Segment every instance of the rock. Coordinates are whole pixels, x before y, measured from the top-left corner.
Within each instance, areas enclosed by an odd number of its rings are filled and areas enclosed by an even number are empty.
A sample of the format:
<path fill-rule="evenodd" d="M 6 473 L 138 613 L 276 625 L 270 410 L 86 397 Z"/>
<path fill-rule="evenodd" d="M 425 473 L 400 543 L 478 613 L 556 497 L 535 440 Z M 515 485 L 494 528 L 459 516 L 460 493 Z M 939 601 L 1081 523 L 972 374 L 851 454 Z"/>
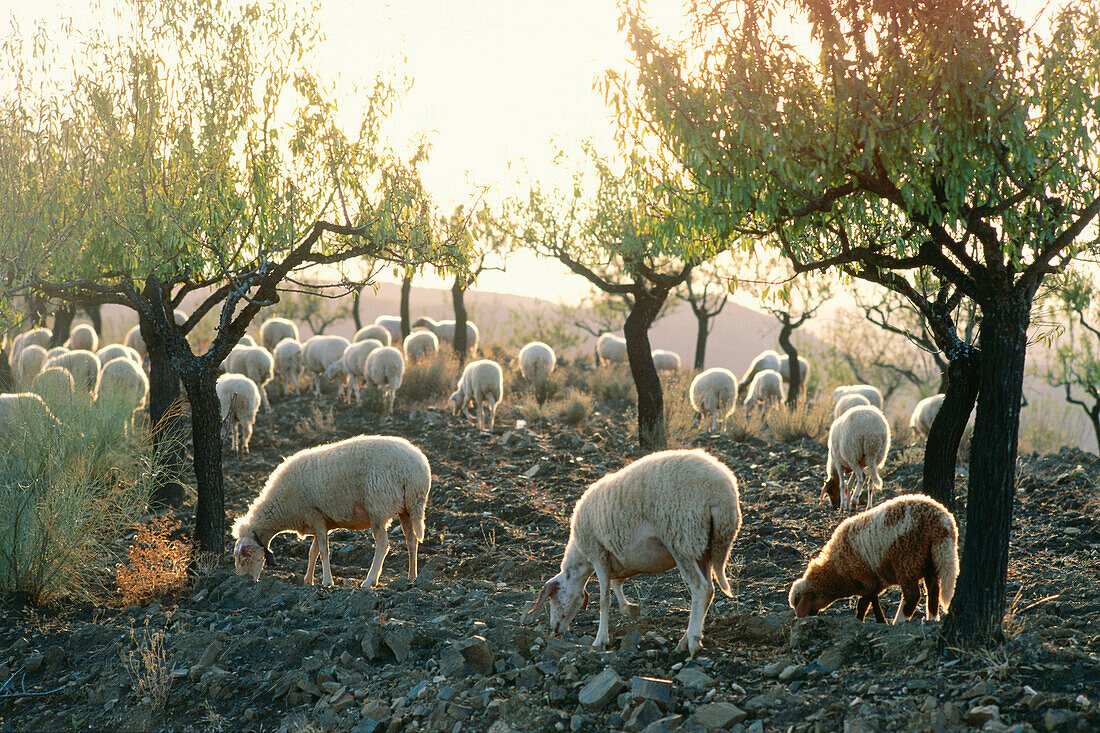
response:
<path fill-rule="evenodd" d="M 990 720 L 998 719 L 1000 716 L 999 706 L 995 705 L 980 705 L 972 708 L 967 712 L 965 718 L 968 723 L 979 726 Z"/>
<path fill-rule="evenodd" d="M 696 710 L 689 720 L 708 729 L 725 729 L 742 722 L 749 717 L 747 713 L 731 703 L 725 702 L 703 704 Z"/>
<path fill-rule="evenodd" d="M 814 662 L 823 669 L 827 673 L 835 671 L 843 665 L 845 657 L 844 650 L 840 647 L 833 647 L 822 652 Z"/>
<path fill-rule="evenodd" d="M 783 671 L 790 665 L 786 660 L 779 660 L 768 664 L 763 667 L 762 672 L 763 676 L 767 678 L 778 678 Z"/>
<path fill-rule="evenodd" d="M 223 643 L 219 640 L 214 640 L 207 646 L 196 665 L 200 668 L 208 668 L 215 665 L 223 649 Z"/>
<path fill-rule="evenodd" d="M 511 733 L 512 729 L 508 723 L 502 720 L 496 720 L 488 727 L 487 733 Z"/>
<path fill-rule="evenodd" d="M 491 644 L 482 636 L 476 635 L 453 646 L 463 657 L 467 664 L 481 675 L 488 675 L 492 673 L 495 657 Z"/>
<path fill-rule="evenodd" d="M 525 478 L 531 479 L 535 478 L 539 474 L 544 464 L 540 461 L 534 465 L 522 474 Z"/>
<path fill-rule="evenodd" d="M 625 689 L 626 685 L 616 672 L 609 667 L 588 680 L 578 694 L 578 702 L 590 711 L 599 711 L 606 707 L 621 692 Z"/>
<path fill-rule="evenodd" d="M 382 661 L 391 656 L 391 652 L 383 642 L 381 633 L 377 631 L 368 631 L 364 636 L 361 642 L 361 647 L 364 657 L 370 661 Z"/>
<path fill-rule="evenodd" d="M 620 652 L 625 653 L 632 654 L 637 652 L 641 639 L 641 635 L 637 630 L 627 632 L 622 637 L 620 643 Z"/>
<path fill-rule="evenodd" d="M 745 621 L 745 634 L 750 640 L 761 642 L 772 642 L 776 643 L 782 640 L 782 622 L 777 618 L 770 616 L 754 616 L 748 617 Z"/>
<path fill-rule="evenodd" d="M 631 681 L 630 699 L 636 704 L 648 700 L 657 704 L 662 710 L 667 711 L 674 706 L 674 697 L 672 681 L 640 676 L 635 676 Z"/>
<path fill-rule="evenodd" d="M 790 665 L 786 667 L 779 673 L 778 677 L 780 681 L 788 681 L 800 679 L 805 676 L 806 669 L 805 665 L 798 664 L 796 665 Z"/>
<path fill-rule="evenodd" d="M 664 715 L 660 707 L 653 700 L 644 700 L 641 704 L 637 705 L 632 711 L 628 717 L 626 723 L 627 729 L 631 731 L 641 731 L 654 722 L 661 719 Z"/>
<path fill-rule="evenodd" d="M 1053 708 L 1046 711 L 1043 717 L 1043 726 L 1048 731 L 1057 731 L 1065 728 L 1073 717 L 1072 713 L 1063 709 L 1055 709 Z"/>
<path fill-rule="evenodd" d="M 988 680 L 984 680 L 977 683 L 962 694 L 962 699 L 969 700 L 991 694 L 992 690 L 992 685 Z"/>
<path fill-rule="evenodd" d="M 381 722 L 369 717 L 363 717 L 357 722 L 355 726 L 351 728 L 351 733 L 381 733 L 383 726 Z"/>
<path fill-rule="evenodd" d="M 672 715 L 659 720 L 652 723 L 643 729 L 642 733 L 670 733 L 680 729 L 681 725 L 682 717 L 678 715 Z"/>
<path fill-rule="evenodd" d="M 684 688 L 695 690 L 702 690 L 711 687 L 716 684 L 716 680 L 705 672 L 700 667 L 693 665 L 689 665 L 682 668 L 677 674 L 675 678 Z"/>
<path fill-rule="evenodd" d="M 34 653 L 27 656 L 24 662 L 25 671 L 32 674 L 38 672 L 43 667 L 44 659 L 44 655 L 40 653 Z"/>
<path fill-rule="evenodd" d="M 410 651 L 410 644 L 404 633 L 394 630 L 387 630 L 383 635 L 383 641 L 393 654 L 396 662 L 402 662 L 408 659 Z"/>

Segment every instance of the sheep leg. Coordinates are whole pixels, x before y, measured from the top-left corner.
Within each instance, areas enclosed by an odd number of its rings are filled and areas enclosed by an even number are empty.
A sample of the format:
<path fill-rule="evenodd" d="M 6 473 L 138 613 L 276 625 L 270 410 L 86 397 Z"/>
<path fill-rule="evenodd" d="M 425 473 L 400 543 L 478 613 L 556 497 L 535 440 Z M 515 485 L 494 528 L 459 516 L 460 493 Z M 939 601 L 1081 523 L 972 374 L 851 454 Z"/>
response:
<path fill-rule="evenodd" d="M 361 585 L 361 587 L 372 587 L 376 585 L 378 581 L 384 561 L 389 549 L 388 526 L 387 522 L 376 521 L 372 518 L 371 525 L 376 544 L 375 553 L 367 578 Z"/>
<path fill-rule="evenodd" d="M 261 407 L 265 413 L 270 413 L 271 409 L 266 390 L 262 383 L 258 385 L 261 398 Z"/>
<path fill-rule="evenodd" d="M 928 620 L 939 620 L 940 615 L 939 602 L 939 577 L 933 564 L 930 560 L 923 575 L 927 597 L 927 612 L 926 616 Z"/>
<path fill-rule="evenodd" d="M 247 455 L 249 452 L 249 445 L 253 430 L 253 426 L 252 422 L 240 422 L 239 425 L 241 432 L 241 441 L 243 445 L 243 453 Z"/>
<path fill-rule="evenodd" d="M 897 624 L 901 621 L 907 621 L 911 619 L 915 612 L 920 600 L 920 589 L 917 581 L 911 581 L 901 585 L 902 591 L 902 598 L 892 623 Z"/>
<path fill-rule="evenodd" d="M 314 576 L 316 561 L 320 551 L 317 536 L 315 535 L 310 547 L 308 561 L 307 570 L 304 578 L 303 585 L 313 585 L 314 581 Z"/>
<path fill-rule="evenodd" d="M 878 606 L 878 594 L 868 593 L 859 598 L 857 602 L 857 619 L 862 622 L 865 618 L 868 609 L 874 606 L 876 610 L 876 616 L 881 616 L 881 607 Z M 884 621 L 884 617 L 879 620 Z"/>
<path fill-rule="evenodd" d="M 485 406 L 480 399 L 475 402 L 476 408 L 478 428 L 480 432 L 485 432 Z"/>
<path fill-rule="evenodd" d="M 705 617 L 713 599 L 713 584 L 709 576 L 703 572 L 694 559 L 673 555 L 680 573 L 691 593 L 691 608 L 687 630 L 676 647 L 677 651 L 687 651 L 690 657 L 694 657 L 702 648 L 702 631 L 705 621 Z"/>
<path fill-rule="evenodd" d="M 886 623 L 886 619 L 877 594 L 870 596 L 870 604 L 875 616 L 876 621 L 879 623 Z"/>
<path fill-rule="evenodd" d="M 495 415 L 497 404 L 496 400 L 491 399 L 488 402 L 489 430 L 490 434 L 493 431 L 495 423 Z"/>
<path fill-rule="evenodd" d="M 410 518 L 407 512 L 400 512 L 399 518 L 407 546 L 409 557 L 409 581 L 415 581 L 418 574 L 418 565 L 417 561 L 418 543 Z"/>
<path fill-rule="evenodd" d="M 623 588 L 623 579 L 612 579 L 610 582 L 611 588 L 617 597 L 618 607 L 622 615 L 632 619 L 636 619 L 640 617 L 640 607 L 637 603 L 632 603 L 625 595 Z"/>
<path fill-rule="evenodd" d="M 600 650 L 606 650 L 609 642 L 609 634 L 610 584 L 610 573 L 605 557 L 600 557 L 593 563 L 600 589 L 599 623 L 597 634 L 593 643 L 593 648 Z"/>
<path fill-rule="evenodd" d="M 323 526 L 319 528 L 315 528 L 315 538 L 319 544 L 320 558 L 322 566 L 322 586 L 326 587 L 333 586 L 334 582 L 330 565 L 330 557 L 327 528 Z"/>

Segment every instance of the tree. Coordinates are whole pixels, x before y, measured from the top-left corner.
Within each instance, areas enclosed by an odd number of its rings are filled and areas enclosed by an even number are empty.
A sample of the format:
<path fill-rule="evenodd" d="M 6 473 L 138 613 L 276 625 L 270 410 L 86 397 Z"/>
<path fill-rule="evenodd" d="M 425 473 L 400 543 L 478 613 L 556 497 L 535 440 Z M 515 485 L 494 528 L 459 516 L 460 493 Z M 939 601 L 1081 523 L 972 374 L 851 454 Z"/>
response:
<path fill-rule="evenodd" d="M 688 303 L 697 321 L 697 335 L 693 366 L 695 370 L 702 371 L 705 367 L 707 341 L 717 316 L 721 313 L 728 301 L 730 292 L 728 283 L 714 263 L 704 263 L 694 269 L 681 288 L 674 296 L 684 302 Z"/>
<path fill-rule="evenodd" d="M 1054 322 L 1067 324 L 1063 336 L 1055 342 L 1054 355 L 1040 375 L 1046 383 L 1063 389 L 1067 403 L 1077 406 L 1085 413 L 1100 445 L 1100 301 L 1100 291 L 1093 275 L 1084 268 L 1073 268 L 1065 272 L 1052 287 L 1047 306 L 1048 317 Z"/>
<path fill-rule="evenodd" d="M 347 299 L 349 286 L 353 296 L 363 290 L 358 284 L 347 286 L 332 282 L 325 282 L 319 273 L 292 280 L 288 278 L 287 285 L 283 288 L 279 306 L 277 310 L 280 316 L 305 323 L 313 334 L 323 334 L 328 327 L 338 320 L 349 317 L 355 309 L 355 298 Z"/>
<path fill-rule="evenodd" d="M 635 58 L 632 74 L 609 79 L 610 98 L 629 129 L 649 129 L 688 171 L 700 194 L 700 215 L 729 231 L 769 237 L 798 271 L 835 268 L 904 293 L 915 292 L 913 273 L 931 274 L 977 304 L 981 312 L 977 352 L 958 338 L 949 311 L 925 312 L 954 366 L 975 377 L 977 410 L 967 502 L 966 536 L 957 593 L 943 632 L 958 643 L 986 643 L 1001 639 L 1027 327 L 1035 294 L 1048 274 L 1063 269 L 1084 246 L 1081 236 L 1100 214 L 1100 182 L 1096 169 L 1097 88 L 1091 81 L 1100 70 L 1097 4 L 1081 2 L 1058 12 L 1047 37 L 994 0 L 884 4 L 809 2 L 794 3 L 798 21 L 810 26 L 818 53 L 805 56 L 770 29 L 777 3 L 715 2 L 692 6 L 695 31 L 689 44 L 661 40 L 637 13 L 628 9 L 624 23 Z"/>
<path fill-rule="evenodd" d="M 450 237 L 463 240 L 470 251 L 469 265 L 465 270 L 456 272 L 451 290 L 455 324 L 453 347 L 461 363 L 465 362 L 468 350 L 467 335 L 467 310 L 465 302 L 466 290 L 483 271 L 490 270 L 503 271 L 506 257 L 510 249 L 512 240 L 501 227 L 495 215 L 483 206 L 472 214 L 467 214 L 464 206 L 457 206 L 449 220 L 441 221 L 441 228 L 449 233 Z"/>

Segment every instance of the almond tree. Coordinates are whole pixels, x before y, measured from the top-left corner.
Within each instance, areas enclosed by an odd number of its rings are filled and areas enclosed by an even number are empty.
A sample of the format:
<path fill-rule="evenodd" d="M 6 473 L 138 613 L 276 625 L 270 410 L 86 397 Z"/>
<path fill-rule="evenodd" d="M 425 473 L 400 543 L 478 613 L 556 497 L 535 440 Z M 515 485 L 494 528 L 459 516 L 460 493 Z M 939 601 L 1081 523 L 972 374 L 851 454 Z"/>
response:
<path fill-rule="evenodd" d="M 697 335 L 693 366 L 695 370 L 702 371 L 705 367 L 707 341 L 715 322 L 716 317 L 722 312 L 729 298 L 730 290 L 727 281 L 713 263 L 705 263 L 695 269 L 685 281 L 681 290 L 674 294 L 676 298 L 688 303 L 697 321 Z"/>

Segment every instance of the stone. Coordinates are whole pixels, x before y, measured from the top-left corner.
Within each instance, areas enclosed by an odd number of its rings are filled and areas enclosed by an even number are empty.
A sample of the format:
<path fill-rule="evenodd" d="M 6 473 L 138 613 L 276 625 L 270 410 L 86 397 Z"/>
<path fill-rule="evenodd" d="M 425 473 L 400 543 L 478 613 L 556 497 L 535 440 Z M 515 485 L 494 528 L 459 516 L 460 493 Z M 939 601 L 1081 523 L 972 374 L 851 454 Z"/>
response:
<path fill-rule="evenodd" d="M 662 710 L 667 711 L 674 706 L 674 694 L 672 682 L 668 680 L 639 676 L 634 676 L 631 681 L 630 699 L 636 704 L 644 700 L 654 701 Z"/>
<path fill-rule="evenodd" d="M 814 662 L 827 673 L 835 671 L 843 665 L 845 657 L 844 651 L 839 647 L 833 647 L 822 652 Z"/>
<path fill-rule="evenodd" d="M 782 640 L 782 622 L 776 618 L 769 616 L 749 616 L 745 622 L 745 635 L 751 640 L 761 642 L 778 642 Z"/>
<path fill-rule="evenodd" d="M 990 720 L 998 719 L 1000 716 L 999 706 L 995 705 L 980 705 L 972 708 L 965 714 L 966 721 L 972 725 L 981 725 Z"/>
<path fill-rule="evenodd" d="M 625 653 L 632 654 L 637 652 L 641 639 L 641 635 L 637 630 L 630 631 L 623 635 L 620 641 L 620 652 Z"/>
<path fill-rule="evenodd" d="M 634 708 L 628 716 L 626 723 L 627 729 L 631 731 L 641 731 L 654 722 L 661 719 L 665 714 L 657 704 L 651 700 L 645 700 Z"/>
<path fill-rule="evenodd" d="M 201 668 L 207 668 L 215 665 L 223 649 L 223 643 L 219 640 L 214 640 L 207 646 L 196 665 Z"/>
<path fill-rule="evenodd" d="M 486 675 L 492 674 L 495 657 L 492 647 L 483 636 L 475 635 L 453 646 L 462 656 L 467 664 L 479 674 Z"/>
<path fill-rule="evenodd" d="M 44 659 L 44 655 L 40 653 L 34 653 L 29 655 L 25 658 L 24 665 L 25 671 L 32 674 L 36 673 L 43 667 Z"/>
<path fill-rule="evenodd" d="M 523 473 L 523 476 L 529 479 L 533 479 L 539 474 L 544 464 L 540 461 Z"/>
<path fill-rule="evenodd" d="M 1073 716 L 1069 711 L 1062 709 L 1057 709 L 1053 708 L 1047 710 L 1043 717 L 1043 725 L 1046 730 L 1051 732 L 1061 730 L 1067 726 Z"/>
<path fill-rule="evenodd" d="M 370 661 L 382 661 L 388 658 L 391 654 L 387 646 L 383 644 L 381 632 L 373 631 L 368 631 L 363 638 L 361 642 L 361 649 L 365 658 Z"/>
<path fill-rule="evenodd" d="M 699 667 L 694 665 L 689 665 L 683 667 L 677 674 L 675 678 L 684 688 L 692 690 L 704 690 L 716 684 L 716 680 Z"/>
<path fill-rule="evenodd" d="M 404 633 L 393 630 L 389 630 L 383 634 L 383 640 L 385 644 L 392 652 L 396 661 L 401 662 L 407 660 L 410 652 L 410 644 Z"/>
<path fill-rule="evenodd" d="M 351 733 L 381 733 L 383 726 L 381 722 L 368 717 L 363 717 L 357 722 L 355 726 L 351 728 Z"/>
<path fill-rule="evenodd" d="M 578 702 L 590 711 L 598 711 L 603 709 L 615 699 L 627 686 L 614 670 L 609 667 L 589 679 L 578 693 Z"/>
<path fill-rule="evenodd" d="M 689 720 L 708 729 L 725 729 L 742 722 L 749 717 L 747 713 L 731 703 L 725 702 L 703 704 L 694 713 Z"/>
<path fill-rule="evenodd" d="M 987 695 L 989 695 L 992 691 L 992 686 L 988 680 L 984 680 L 977 683 L 963 693 L 962 698 L 965 700 L 969 700 Z"/>
<path fill-rule="evenodd" d="M 786 666 L 778 675 L 779 681 L 790 681 L 800 679 L 805 676 L 806 666 L 799 664 Z"/>
<path fill-rule="evenodd" d="M 789 665 L 786 660 L 779 660 L 768 664 L 763 667 L 762 672 L 763 676 L 767 678 L 778 678 L 779 676 Z"/>

